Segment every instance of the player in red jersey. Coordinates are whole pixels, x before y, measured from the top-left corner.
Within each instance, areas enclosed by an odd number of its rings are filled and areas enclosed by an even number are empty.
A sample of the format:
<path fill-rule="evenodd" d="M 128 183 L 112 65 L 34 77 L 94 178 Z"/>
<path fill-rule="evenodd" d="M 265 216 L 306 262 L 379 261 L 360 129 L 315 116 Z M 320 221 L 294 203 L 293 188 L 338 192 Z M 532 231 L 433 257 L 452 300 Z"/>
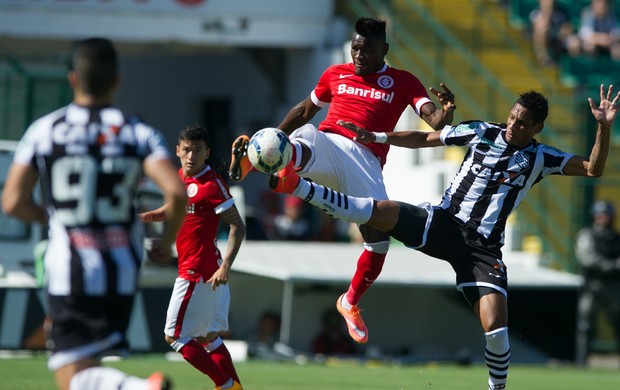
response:
<path fill-rule="evenodd" d="M 382 170 L 390 146 L 377 143 L 362 145 L 353 141 L 355 134 L 338 124 L 337 120 L 344 120 L 378 132 L 391 132 L 405 109 L 409 106 L 432 128 L 438 130 L 451 123 L 453 118 L 454 96 L 443 83 L 441 92 L 433 88 L 429 89 L 438 99 L 443 108 L 438 109 L 429 97 L 423 84 L 411 73 L 388 66 L 384 60 L 389 48 L 386 38 L 386 22 L 371 18 L 361 18 L 356 23 L 351 44 L 352 63 L 331 66 L 324 72 L 310 96 L 292 108 L 278 127 L 289 135 L 294 147 L 292 163 L 300 176 L 346 193 L 378 199 L 388 199 L 383 180 Z M 338 299 L 337 307 L 347 323 L 351 337 L 360 344 L 368 340 L 368 333 L 357 306 L 363 294 L 380 274 L 389 246 L 389 236 L 367 225 L 360 225 L 360 231 L 364 239 L 364 250 L 358 262 L 356 271 L 347 292 Z M 243 179 L 251 169 L 246 151 L 249 140 L 248 136 L 240 136 L 233 144 L 233 156 L 229 172 L 231 179 L 238 181 Z M 308 123 L 318 111 L 328 105 L 330 109 L 318 129 Z"/>
<path fill-rule="evenodd" d="M 245 227 L 226 183 L 206 162 L 210 154 L 208 131 L 202 127 L 188 127 L 180 132 L 176 153 L 182 165 L 179 175 L 185 184 L 188 198 L 185 217 L 176 241 L 178 257 L 178 276 L 175 282 L 167 313 L 167 318 L 164 332 L 166 341 L 191 364 L 212 379 L 218 389 L 242 389 L 230 355 L 219 334 L 228 330 L 228 315 L 230 300 L 228 283 L 230 269 L 245 236 Z M 230 227 L 226 252 L 223 257 L 217 246 L 217 231 L 220 219 Z M 162 221 L 167 204 L 158 209 L 141 214 L 143 221 Z"/>

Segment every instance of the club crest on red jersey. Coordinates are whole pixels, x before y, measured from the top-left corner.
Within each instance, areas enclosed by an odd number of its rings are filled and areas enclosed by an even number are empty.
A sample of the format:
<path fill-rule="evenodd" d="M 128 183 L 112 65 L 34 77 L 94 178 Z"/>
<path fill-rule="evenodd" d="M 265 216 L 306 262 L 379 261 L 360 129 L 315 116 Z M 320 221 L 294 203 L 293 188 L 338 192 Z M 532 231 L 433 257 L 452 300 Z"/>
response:
<path fill-rule="evenodd" d="M 198 186 L 194 183 L 191 183 L 187 188 L 187 194 L 189 198 L 193 197 L 197 194 L 198 190 Z"/>
<path fill-rule="evenodd" d="M 385 75 L 383 75 L 378 78 L 377 83 L 381 88 L 391 88 L 394 84 L 394 80 L 391 76 Z"/>

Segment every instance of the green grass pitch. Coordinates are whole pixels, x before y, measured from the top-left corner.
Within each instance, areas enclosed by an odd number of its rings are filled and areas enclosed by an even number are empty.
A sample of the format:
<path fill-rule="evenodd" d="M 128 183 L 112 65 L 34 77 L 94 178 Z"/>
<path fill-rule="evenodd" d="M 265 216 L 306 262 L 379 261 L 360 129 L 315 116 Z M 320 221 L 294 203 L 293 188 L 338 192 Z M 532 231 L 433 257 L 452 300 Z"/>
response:
<path fill-rule="evenodd" d="M 484 365 L 461 366 L 449 364 L 418 364 L 403 366 L 330 360 L 323 364 L 312 363 L 303 365 L 285 362 L 250 361 L 237 363 L 236 367 L 246 390 L 416 390 L 420 389 L 447 390 L 486 389 L 487 370 Z M 544 389 L 567 390 L 581 390 L 585 389 L 612 390 L 620 389 L 620 370 L 604 369 L 583 369 L 570 366 L 559 367 L 522 365 L 513 364 L 510 369 L 508 387 L 512 390 L 540 390 Z M 171 377 L 177 390 L 197 390 L 214 389 L 211 381 L 184 361 L 167 361 L 162 354 L 138 355 L 121 361 L 105 363 L 106 366 L 116 367 L 132 374 L 145 377 L 155 370 L 161 370 Z M 46 369 L 46 357 L 41 354 L 37 356 L 0 359 L 0 388 L 7 390 L 55 390 L 52 373 Z"/>

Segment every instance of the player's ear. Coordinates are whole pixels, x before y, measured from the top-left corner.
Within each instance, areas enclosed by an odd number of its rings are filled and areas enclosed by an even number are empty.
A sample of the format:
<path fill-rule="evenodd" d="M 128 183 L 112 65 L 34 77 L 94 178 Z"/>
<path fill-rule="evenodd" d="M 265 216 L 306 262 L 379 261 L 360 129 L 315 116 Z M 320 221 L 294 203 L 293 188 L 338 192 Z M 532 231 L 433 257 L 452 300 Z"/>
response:
<path fill-rule="evenodd" d="M 78 77 L 76 72 L 72 70 L 67 73 L 67 79 L 70 86 L 73 90 L 75 90 L 78 82 Z"/>
<path fill-rule="evenodd" d="M 544 126 L 544 122 L 540 122 L 539 124 L 536 124 L 536 131 L 535 129 L 536 134 L 540 133 L 543 130 Z"/>
<path fill-rule="evenodd" d="M 383 52 L 383 56 L 387 55 L 387 54 L 389 51 L 389 43 L 385 42 L 387 43 L 384 43 Z"/>
<path fill-rule="evenodd" d="M 112 90 L 117 90 L 120 84 L 120 77 L 117 75 L 115 75 L 114 78 L 112 85 Z"/>

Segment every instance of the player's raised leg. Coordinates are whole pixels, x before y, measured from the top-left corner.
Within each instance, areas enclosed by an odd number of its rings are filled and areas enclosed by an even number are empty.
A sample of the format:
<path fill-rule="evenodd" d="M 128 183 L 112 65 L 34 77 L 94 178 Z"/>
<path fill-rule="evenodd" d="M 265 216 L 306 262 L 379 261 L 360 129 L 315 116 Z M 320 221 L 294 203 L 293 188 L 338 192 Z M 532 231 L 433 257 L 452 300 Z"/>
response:
<path fill-rule="evenodd" d="M 365 248 L 357 263 L 357 268 L 347 292 L 339 297 L 336 304 L 338 310 L 345 320 L 350 335 L 357 343 L 365 343 L 368 339 L 368 330 L 363 320 L 358 304 L 361 298 L 381 272 L 389 246 L 389 235 L 366 225 L 365 230 Z M 373 207 L 373 201 L 369 198 L 354 198 L 315 183 L 304 180 L 299 177 L 291 164 L 270 177 L 270 187 L 277 192 L 289 193 L 299 197 L 323 210 L 327 213 L 341 219 L 361 225 L 368 221 Z"/>
<path fill-rule="evenodd" d="M 234 181 L 238 182 L 244 179 L 247 175 L 249 173 L 255 169 L 250 162 L 247 154 L 250 138 L 246 135 L 241 135 L 232 143 L 231 163 L 229 169 L 229 177 Z"/>

